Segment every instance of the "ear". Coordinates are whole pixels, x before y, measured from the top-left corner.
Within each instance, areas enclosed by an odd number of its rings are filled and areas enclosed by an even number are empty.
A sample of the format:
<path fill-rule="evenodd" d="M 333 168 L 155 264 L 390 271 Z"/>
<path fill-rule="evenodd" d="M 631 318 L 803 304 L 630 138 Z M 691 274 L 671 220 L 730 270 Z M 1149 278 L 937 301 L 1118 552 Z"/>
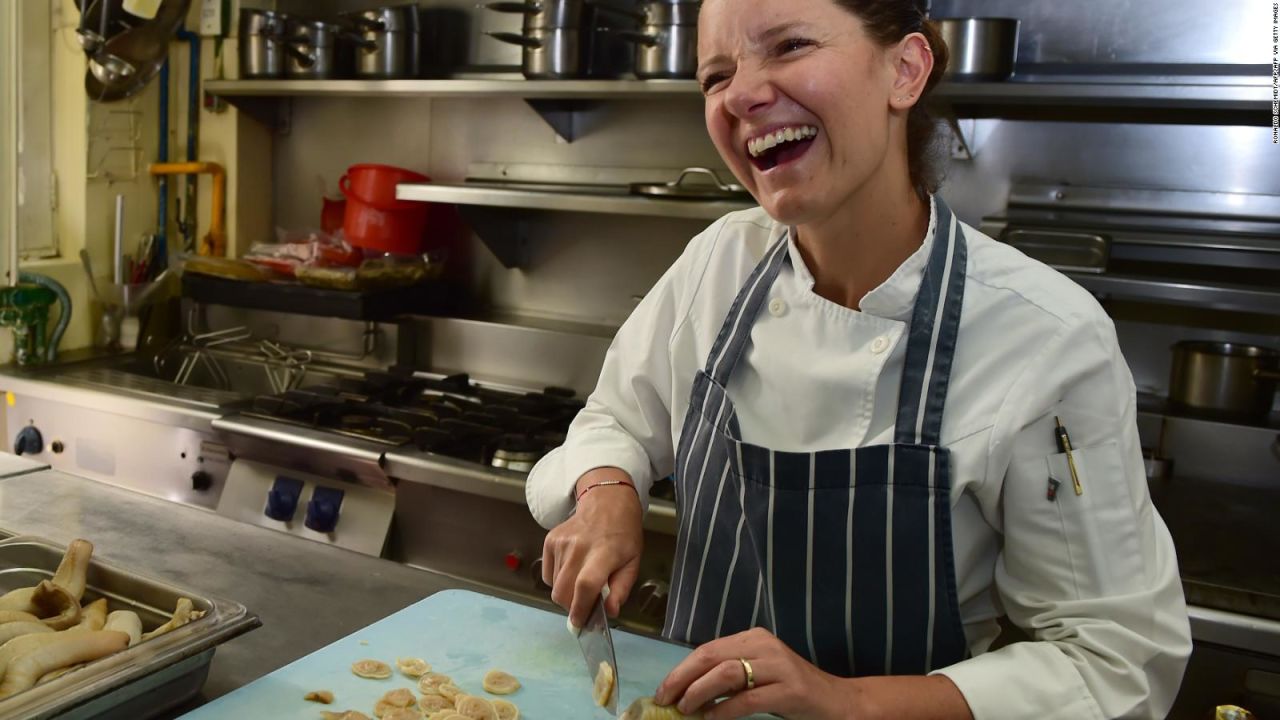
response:
<path fill-rule="evenodd" d="M 894 78 L 889 99 L 891 108 L 897 110 L 908 110 L 918 102 L 933 68 L 934 60 L 932 52 L 924 35 L 918 32 L 906 35 L 891 51 L 894 65 Z"/>

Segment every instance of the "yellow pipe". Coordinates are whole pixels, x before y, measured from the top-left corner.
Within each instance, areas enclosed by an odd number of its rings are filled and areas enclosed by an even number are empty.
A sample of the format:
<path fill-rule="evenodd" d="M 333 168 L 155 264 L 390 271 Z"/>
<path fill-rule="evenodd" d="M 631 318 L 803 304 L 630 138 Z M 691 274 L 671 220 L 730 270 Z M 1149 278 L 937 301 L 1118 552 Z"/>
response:
<path fill-rule="evenodd" d="M 197 249 L 198 254 L 202 256 L 226 256 L 226 236 L 224 226 L 225 204 L 225 170 L 220 164 L 213 162 L 177 162 L 173 163 L 154 163 L 149 166 L 150 175 L 166 175 L 211 174 L 213 181 L 213 186 L 210 230 L 202 239 Z"/>

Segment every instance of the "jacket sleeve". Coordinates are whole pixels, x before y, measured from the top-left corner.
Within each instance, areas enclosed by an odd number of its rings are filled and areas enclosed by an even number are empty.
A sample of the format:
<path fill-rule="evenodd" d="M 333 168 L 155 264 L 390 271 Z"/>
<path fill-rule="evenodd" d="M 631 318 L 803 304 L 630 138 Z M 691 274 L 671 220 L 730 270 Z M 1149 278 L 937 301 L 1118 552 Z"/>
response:
<path fill-rule="evenodd" d="M 687 317 L 691 299 L 705 269 L 714 243 L 724 225 L 723 218 L 692 240 L 685 251 L 649 291 L 617 333 L 607 353 L 596 388 L 570 426 L 565 443 L 542 458 L 531 471 L 526 484 L 526 500 L 535 519 L 548 530 L 563 521 L 572 513 L 574 485 L 583 474 L 598 467 L 618 467 L 627 473 L 636 484 L 644 510 L 648 509 L 648 493 L 654 481 L 670 474 L 674 468 L 672 402 L 673 372 L 692 372 L 688 368 L 672 369 L 671 345 L 676 332 Z"/>
<path fill-rule="evenodd" d="M 1108 317 L 1093 303 L 1093 311 L 1064 319 L 1054 337 L 1040 346 L 1005 399 L 992 432 L 988 471 L 978 497 L 987 518 L 1004 536 L 995 571 L 996 595 L 1010 621 L 1032 637 L 938 670 L 959 686 L 976 718 L 1163 718 L 1173 703 L 1191 650 L 1190 630 L 1171 536 L 1150 501 L 1137 429 L 1135 388 Z M 1054 432 L 1057 417 L 1069 432 L 1076 479 L 1066 455 L 1058 452 Z"/>

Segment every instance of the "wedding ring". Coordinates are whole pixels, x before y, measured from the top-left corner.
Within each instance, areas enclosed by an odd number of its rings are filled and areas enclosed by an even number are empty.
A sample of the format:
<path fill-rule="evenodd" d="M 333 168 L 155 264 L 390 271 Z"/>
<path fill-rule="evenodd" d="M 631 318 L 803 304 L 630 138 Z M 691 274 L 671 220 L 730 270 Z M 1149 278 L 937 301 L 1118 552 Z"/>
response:
<path fill-rule="evenodd" d="M 751 664 L 744 658 L 738 658 L 743 667 L 746 681 L 745 686 L 745 690 L 752 690 L 755 685 L 754 673 Z"/>

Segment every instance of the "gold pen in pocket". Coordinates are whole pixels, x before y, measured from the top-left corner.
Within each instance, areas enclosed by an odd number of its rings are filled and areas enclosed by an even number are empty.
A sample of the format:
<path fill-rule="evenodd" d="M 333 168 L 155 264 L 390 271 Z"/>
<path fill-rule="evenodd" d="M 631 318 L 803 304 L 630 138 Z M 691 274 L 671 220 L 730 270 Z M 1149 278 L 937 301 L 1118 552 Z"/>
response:
<path fill-rule="evenodd" d="M 1066 429 L 1062 424 L 1059 418 L 1055 415 L 1055 434 L 1059 451 L 1065 453 L 1067 460 L 1076 496 L 1083 495 L 1083 488 L 1079 479 L 1077 470 L 1072 453 L 1072 446 Z"/>

